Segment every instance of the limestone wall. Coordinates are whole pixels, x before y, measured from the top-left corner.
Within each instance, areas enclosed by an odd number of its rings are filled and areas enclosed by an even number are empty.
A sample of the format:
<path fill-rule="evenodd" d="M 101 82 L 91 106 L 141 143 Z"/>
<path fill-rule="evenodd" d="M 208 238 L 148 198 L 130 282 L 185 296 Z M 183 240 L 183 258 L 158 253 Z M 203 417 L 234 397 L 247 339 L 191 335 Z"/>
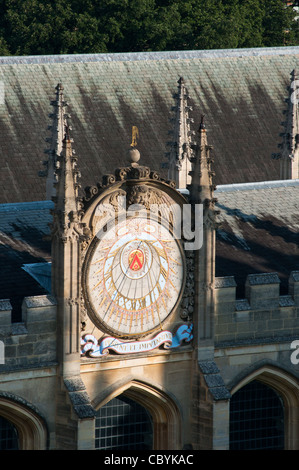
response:
<path fill-rule="evenodd" d="M 222 347 L 242 343 L 249 340 L 255 343 L 261 340 L 282 341 L 291 338 L 299 338 L 299 271 L 293 271 L 289 279 L 289 295 L 280 296 L 280 281 L 277 274 L 252 274 L 247 277 L 245 288 L 246 298 L 240 300 L 236 299 L 236 283 L 233 277 L 216 278 L 215 283 L 215 344 Z"/>
<path fill-rule="evenodd" d="M 22 309 L 22 323 L 11 323 L 11 312 L 12 308 L 9 300 L 0 300 L 0 339 L 4 347 L 4 351 L 5 357 L 0 366 L 0 371 L 34 367 L 56 363 L 56 304 L 54 298 L 48 295 L 29 297 L 24 298 Z"/>
<path fill-rule="evenodd" d="M 11 312 L 12 308 L 9 300 L 0 300 L 0 340 L 5 355 L 0 362 L 0 406 L 3 413 L 3 399 L 13 407 L 24 407 L 16 412 L 24 421 L 22 426 L 26 426 L 22 413 L 26 409 L 33 412 L 43 424 L 47 441 L 44 445 L 49 449 L 56 448 L 55 421 L 55 407 L 57 363 L 56 352 L 56 302 L 51 296 L 43 295 L 42 296 L 28 297 L 24 298 L 22 309 L 22 321 L 18 323 L 11 323 Z M 22 448 L 40 448 L 40 444 L 36 443 L 25 444 L 22 440 Z M 35 438 L 39 440 L 39 432 Z"/>
<path fill-rule="evenodd" d="M 222 377 L 230 393 L 243 381 L 257 376 L 264 380 L 269 374 L 275 376 L 275 388 L 281 379 L 279 377 L 284 374 L 292 381 L 299 377 L 299 365 L 292 360 L 292 344 L 299 339 L 299 271 L 290 273 L 288 295 L 281 296 L 279 291 L 280 282 L 276 274 L 267 274 L 249 275 L 246 282 L 246 299 L 236 300 L 236 284 L 233 277 L 216 278 L 215 293 L 215 360 L 221 372 Z"/>

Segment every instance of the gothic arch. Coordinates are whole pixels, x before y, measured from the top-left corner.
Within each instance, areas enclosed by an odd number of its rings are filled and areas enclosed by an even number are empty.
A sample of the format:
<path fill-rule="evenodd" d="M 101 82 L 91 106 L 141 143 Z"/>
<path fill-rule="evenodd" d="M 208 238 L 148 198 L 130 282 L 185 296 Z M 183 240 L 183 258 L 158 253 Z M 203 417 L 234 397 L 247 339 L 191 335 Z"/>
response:
<path fill-rule="evenodd" d="M 96 400 L 95 408 L 98 409 L 114 398 L 122 394 L 143 406 L 150 414 L 152 418 L 154 439 L 153 446 L 153 450 L 173 450 L 181 448 L 181 413 L 173 398 L 169 394 L 162 390 L 149 384 L 139 381 L 133 379 L 125 384 L 118 384 L 106 394 L 104 398 Z"/>
<path fill-rule="evenodd" d="M 0 394 L 0 415 L 12 423 L 16 428 L 18 432 L 20 450 L 47 450 L 47 429 L 44 421 L 32 407 L 28 406 L 21 400 L 10 394 Z"/>
<path fill-rule="evenodd" d="M 283 400 L 285 413 L 285 450 L 293 450 L 298 449 L 299 443 L 299 389 L 298 380 L 285 371 L 270 365 L 265 365 L 254 371 L 240 381 L 231 390 L 232 395 L 244 386 L 253 380 L 258 380 L 262 382 L 277 391 Z"/>

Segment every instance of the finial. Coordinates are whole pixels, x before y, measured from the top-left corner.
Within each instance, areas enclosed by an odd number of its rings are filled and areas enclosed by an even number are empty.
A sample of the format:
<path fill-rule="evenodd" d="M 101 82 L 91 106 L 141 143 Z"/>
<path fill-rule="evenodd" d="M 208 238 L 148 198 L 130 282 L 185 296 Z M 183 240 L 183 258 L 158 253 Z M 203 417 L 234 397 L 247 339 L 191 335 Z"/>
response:
<path fill-rule="evenodd" d="M 65 127 L 65 134 L 64 139 L 66 140 L 70 140 L 70 132 L 69 134 L 70 128 L 68 124 L 66 124 Z"/>
<path fill-rule="evenodd" d="M 131 164 L 131 166 L 138 166 L 138 163 L 140 159 L 140 152 L 135 148 L 130 148 L 129 151 L 129 160 Z"/>
<path fill-rule="evenodd" d="M 191 129 L 191 125 L 194 121 L 192 117 L 189 116 L 189 112 L 192 111 L 192 107 L 188 105 L 188 101 L 190 98 L 182 76 L 180 76 L 177 82 L 178 86 L 177 91 L 173 96 L 176 101 L 176 105 L 172 108 L 176 115 L 171 120 L 173 123 L 173 129 L 168 133 L 172 135 L 172 139 L 166 144 L 171 147 L 169 152 L 167 152 L 168 162 L 163 167 L 168 168 L 168 179 L 175 181 L 177 187 L 184 190 L 191 182 L 190 172 L 193 168 L 191 163 L 194 156 L 192 137 L 195 133 Z"/>
<path fill-rule="evenodd" d="M 199 130 L 205 129 L 204 118 L 206 116 L 202 115 L 201 116 L 201 120 Z"/>
<path fill-rule="evenodd" d="M 50 116 L 52 119 L 52 124 L 50 127 L 52 130 L 51 136 L 46 140 L 50 143 L 50 147 L 45 151 L 48 155 L 48 158 L 46 162 L 47 168 L 44 174 L 47 177 L 46 182 L 46 197 L 49 201 L 56 193 L 56 187 L 54 186 L 56 178 L 55 174 L 57 161 L 61 154 L 65 137 L 66 109 L 67 104 L 64 100 L 63 91 L 63 86 L 60 81 L 55 88 L 55 99 L 50 102 L 54 109 Z"/>
<path fill-rule="evenodd" d="M 72 129 L 71 125 L 68 124 L 67 121 L 65 121 L 64 126 L 64 133 L 63 142 L 73 142 L 73 140 L 70 134 L 70 131 L 72 131 Z"/>
<path fill-rule="evenodd" d="M 55 88 L 57 89 L 55 90 L 64 90 L 64 88 L 61 82 L 59 82 Z"/>
<path fill-rule="evenodd" d="M 137 138 L 139 138 L 139 131 L 137 127 L 138 126 L 132 126 L 132 138 L 131 147 L 129 150 L 129 160 L 131 164 L 131 166 L 138 166 L 138 162 L 140 159 L 140 153 L 136 147 L 137 145 Z"/>

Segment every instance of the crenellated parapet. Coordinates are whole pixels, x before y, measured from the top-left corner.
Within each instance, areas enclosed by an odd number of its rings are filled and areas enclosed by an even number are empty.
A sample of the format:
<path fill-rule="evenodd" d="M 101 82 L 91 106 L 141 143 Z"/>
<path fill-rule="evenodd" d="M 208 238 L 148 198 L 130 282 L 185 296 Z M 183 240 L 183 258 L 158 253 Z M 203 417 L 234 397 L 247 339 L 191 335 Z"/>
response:
<path fill-rule="evenodd" d="M 215 335 L 216 343 L 239 341 L 241 339 L 255 340 L 259 338 L 290 338 L 299 336 L 299 271 L 294 271 L 290 273 L 289 282 L 289 290 L 287 295 L 280 295 L 280 279 L 276 273 L 267 273 L 251 274 L 247 276 L 245 287 L 245 299 L 237 299 L 236 294 L 236 289 L 237 285 L 233 276 L 215 278 L 214 288 L 215 314 Z"/>
<path fill-rule="evenodd" d="M 299 271 L 293 271 L 290 276 L 289 279 L 289 293 L 292 297 L 294 299 L 295 305 L 299 305 Z"/>
<path fill-rule="evenodd" d="M 9 299 L 2 299 L 4 300 L 0 300 L 0 335 L 6 334 L 10 333 L 11 329 L 12 308 L 11 304 Z"/>
<path fill-rule="evenodd" d="M 248 275 L 246 280 L 245 287 L 245 296 L 248 300 L 252 309 L 277 308 L 279 305 L 280 283 L 280 279 L 276 273 L 260 273 L 258 274 L 252 274 Z"/>
<path fill-rule="evenodd" d="M 0 373 L 3 371 L 48 365 L 56 363 L 56 302 L 52 296 L 48 295 L 32 296 L 24 298 L 22 306 L 22 321 L 17 323 L 11 321 L 12 306 L 8 299 L 0 300 L 0 339 L 4 346 L 4 351 L 5 359 L 3 365 L 0 364 Z"/>

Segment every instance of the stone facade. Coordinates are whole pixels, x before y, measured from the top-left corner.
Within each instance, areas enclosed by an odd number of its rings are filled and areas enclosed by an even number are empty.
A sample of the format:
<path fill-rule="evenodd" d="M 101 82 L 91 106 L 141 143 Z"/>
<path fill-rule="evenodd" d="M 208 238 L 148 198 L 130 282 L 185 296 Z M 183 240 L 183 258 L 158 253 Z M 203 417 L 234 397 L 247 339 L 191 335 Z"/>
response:
<path fill-rule="evenodd" d="M 86 190 L 83 197 L 79 197 L 80 159 L 76 157 L 64 108 L 62 88 L 59 84 L 55 103 L 59 111 L 54 117 L 57 128 L 51 141 L 51 164 L 55 171 L 50 178 L 55 187 L 51 209 L 52 219 L 50 232 L 51 250 L 51 294 L 25 296 L 22 305 L 22 317 L 12 323 L 12 299 L 0 300 L 0 339 L 4 347 L 4 360 L 0 365 L 0 415 L 12 423 L 18 431 L 20 449 L 88 450 L 96 448 L 97 421 L 99 412 L 116 397 L 123 397 L 139 405 L 149 413 L 152 429 L 152 450 L 177 450 L 230 449 L 230 404 L 238 390 L 254 380 L 260 381 L 278 393 L 284 405 L 284 449 L 299 449 L 298 385 L 299 381 L 299 366 L 291 360 L 292 343 L 299 339 L 299 270 L 289 272 L 288 292 L 281 294 L 279 276 L 276 272 L 249 273 L 243 287 L 244 297 L 237 296 L 237 283 L 234 276 L 216 276 L 217 230 L 221 230 L 221 243 L 230 236 L 254 255 L 241 235 L 241 220 L 260 230 L 264 229 L 254 215 L 230 209 L 224 196 L 220 201 L 215 198 L 213 160 L 203 117 L 194 143 L 190 144 L 190 183 L 187 188 L 177 188 L 172 180 L 164 178 L 144 164 L 136 148 L 124 153 L 124 165 Z M 86 282 L 93 244 L 97 243 L 98 233 L 111 218 L 107 208 L 116 210 L 119 219 L 124 208 L 118 204 L 120 196 L 126 196 L 126 205 L 140 204 L 147 210 L 158 202 L 166 209 L 175 204 L 182 210 L 186 204 L 190 207 L 194 225 L 196 205 L 202 205 L 202 244 L 192 251 L 182 248 L 184 263 L 184 287 L 174 308 L 161 324 L 141 335 L 113 337 L 91 310 Z M 233 215 L 238 219 L 233 233 L 218 226 L 219 209 L 227 212 L 227 219 Z M 106 350 L 114 349 L 105 355 L 98 344 L 109 339 Z M 178 343 L 174 341 L 178 331 L 184 332 Z M 295 245 L 292 227 L 288 227 L 292 241 Z M 289 190 L 295 193 L 298 189 L 295 183 Z M 157 347 L 159 334 L 163 334 L 163 340 Z M 121 342 L 121 349 L 116 350 L 117 341 Z M 168 296 L 176 294 L 174 286 Z M 183 155 L 177 154 L 170 163 Z M 163 221 L 163 214 L 159 213 L 159 221 Z"/>
<path fill-rule="evenodd" d="M 56 303 L 51 296 L 25 297 L 23 305 L 23 322 L 11 323 L 11 308 L 8 301 L 1 301 L 1 340 L 5 345 L 5 364 L 1 365 L 1 379 L 0 408 L 5 410 L 8 402 L 16 409 L 30 410 L 33 417 L 41 423 L 42 433 L 47 433 L 47 442 L 42 443 L 46 448 L 91 449 L 94 445 L 94 420 L 95 410 L 112 397 L 124 392 L 143 395 L 147 407 L 160 407 L 159 414 L 164 410 L 170 420 L 167 424 L 161 416 L 156 416 L 158 428 L 164 422 L 163 433 L 156 435 L 155 449 L 189 449 L 227 449 L 229 444 L 229 400 L 233 391 L 250 378 L 259 376 L 284 391 L 285 396 L 297 395 L 298 365 L 291 363 L 291 342 L 299 338 L 298 323 L 298 301 L 299 283 L 298 272 L 293 272 L 290 277 L 290 296 L 280 296 L 277 287 L 279 281 L 275 275 L 251 276 L 248 281 L 249 291 L 248 299 L 236 300 L 234 280 L 230 277 L 215 279 L 215 343 L 213 360 L 194 361 L 194 349 L 186 346 L 182 351 L 157 353 L 141 353 L 136 356 L 116 357 L 110 356 L 100 359 L 81 358 L 80 377 L 65 379 L 61 391 L 57 392 L 57 372 L 59 368 L 56 351 Z M 286 444 L 287 448 L 298 448 L 296 417 Z M 44 437 L 39 437 L 37 445 L 33 439 L 29 441 L 28 448 L 36 448 Z M 186 393 L 186 384 L 190 384 L 190 391 L 194 398 L 189 402 Z M 192 413 L 192 427 L 189 419 L 181 421 L 178 415 L 187 416 Z M 167 407 L 162 402 L 168 400 Z M 290 409 L 292 415 L 297 411 Z M 167 437 L 164 433 L 166 424 Z"/>

